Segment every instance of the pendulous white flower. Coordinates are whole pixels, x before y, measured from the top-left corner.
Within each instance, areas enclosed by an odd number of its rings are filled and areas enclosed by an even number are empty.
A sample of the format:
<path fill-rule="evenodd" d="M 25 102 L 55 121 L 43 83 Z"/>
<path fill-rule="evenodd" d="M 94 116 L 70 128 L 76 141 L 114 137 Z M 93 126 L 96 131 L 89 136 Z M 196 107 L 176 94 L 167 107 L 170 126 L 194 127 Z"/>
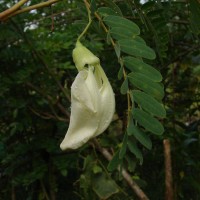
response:
<path fill-rule="evenodd" d="M 74 81 L 71 88 L 71 111 L 70 122 L 68 130 L 63 141 L 60 146 L 62 150 L 72 149 L 76 149 L 80 147 L 84 144 L 89 140 L 99 135 L 104 132 L 109 125 L 112 119 L 115 109 L 115 100 L 113 91 L 108 79 L 101 66 L 99 58 L 97 57 L 90 51 L 85 47 L 78 41 L 76 47 L 73 51 L 73 59 L 76 66 L 79 72 Z"/>

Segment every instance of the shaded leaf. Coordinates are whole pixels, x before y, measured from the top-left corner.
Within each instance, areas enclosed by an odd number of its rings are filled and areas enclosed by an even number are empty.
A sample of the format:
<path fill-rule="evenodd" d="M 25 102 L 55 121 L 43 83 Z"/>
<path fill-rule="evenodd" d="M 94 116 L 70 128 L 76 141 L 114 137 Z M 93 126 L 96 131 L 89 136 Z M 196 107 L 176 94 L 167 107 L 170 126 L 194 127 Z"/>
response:
<path fill-rule="evenodd" d="M 133 134 L 138 141 L 144 146 L 148 149 L 150 150 L 152 147 L 152 143 L 148 135 L 143 132 L 142 130 L 135 126 L 133 128 Z"/>
<path fill-rule="evenodd" d="M 98 165 L 95 164 L 93 167 L 93 169 L 92 169 L 94 174 L 96 174 L 102 172 L 102 168 Z"/>
<path fill-rule="evenodd" d="M 120 15 L 117 13 L 112 9 L 108 7 L 101 7 L 99 8 L 98 8 L 97 12 L 101 14 L 102 16 L 115 15 Z"/>
<path fill-rule="evenodd" d="M 144 163 L 143 162 L 143 157 L 141 152 L 138 148 L 137 145 L 133 140 L 129 139 L 127 143 L 128 145 L 128 147 L 131 153 L 133 153 L 136 157 L 137 158 L 140 160 L 140 164 Z"/>
<path fill-rule="evenodd" d="M 127 141 L 128 137 L 126 132 L 124 135 L 124 136 L 121 149 L 120 148 L 119 157 L 121 160 L 124 156 L 126 152 L 127 145 Z"/>
<path fill-rule="evenodd" d="M 127 131 L 128 135 L 132 135 L 133 134 L 133 130 L 134 126 L 132 114 L 130 112 L 129 116 L 129 120 L 127 128 Z"/>
<path fill-rule="evenodd" d="M 92 183 L 92 187 L 95 192 L 99 197 L 101 199 L 107 199 L 114 194 L 119 192 L 118 186 L 116 184 L 113 180 L 105 176 L 107 175 L 103 174 L 97 174 L 93 180 Z"/>
<path fill-rule="evenodd" d="M 147 16 L 152 18 L 156 18 L 161 16 L 163 13 L 163 9 L 157 9 L 152 11 L 151 11 L 147 13 Z"/>
<path fill-rule="evenodd" d="M 126 158 L 126 159 L 128 163 L 128 169 L 130 172 L 134 172 L 136 167 L 136 160 L 131 157 L 127 155 Z"/>
<path fill-rule="evenodd" d="M 122 27 L 114 27 L 112 28 L 111 28 L 110 32 L 113 38 L 118 39 L 116 40 L 126 39 L 130 38 L 130 39 L 135 37 L 135 36 L 138 34 L 132 31 L 127 27 L 126 28 Z M 139 38 L 138 40 L 140 40 Z"/>
<path fill-rule="evenodd" d="M 136 35 L 139 35 L 140 34 L 140 30 L 138 26 L 133 22 L 129 20 L 122 17 L 116 16 L 108 16 L 104 18 L 105 23 L 112 28 L 116 28 L 116 27 L 121 29 L 128 30 Z"/>
<path fill-rule="evenodd" d="M 139 36 L 135 36 L 134 39 L 136 41 L 145 45 L 146 45 L 146 43 L 143 38 L 142 38 Z"/>
<path fill-rule="evenodd" d="M 166 117 L 166 112 L 164 108 L 164 106 L 151 96 L 143 92 L 137 90 L 133 90 L 135 91 L 132 91 L 132 94 L 134 99 L 137 103 L 138 104 L 145 110 L 154 115 L 158 117 Z"/>
<path fill-rule="evenodd" d="M 109 171 L 113 171 L 114 170 L 120 165 L 121 161 L 119 158 L 119 149 L 114 155 L 112 159 L 109 163 L 107 168 L 108 168 Z"/>
<path fill-rule="evenodd" d="M 163 98 L 164 94 L 164 89 L 161 84 L 153 82 L 153 81 L 146 76 L 140 73 L 132 73 L 134 72 L 128 74 L 129 81 L 133 84 L 133 85 L 147 93 L 153 96 L 159 100 Z"/>
<path fill-rule="evenodd" d="M 162 135 L 164 131 L 164 129 L 161 123 L 156 119 L 149 114 L 144 111 L 137 108 L 134 108 L 132 111 L 134 119 L 136 119 L 140 125 L 144 127 L 147 130 L 157 135 Z"/>
<path fill-rule="evenodd" d="M 196 20 L 200 18 L 200 5 L 198 1 L 196 0 L 191 0 L 189 1 L 190 5 L 190 21 L 192 32 L 196 34 L 196 35 L 200 34 L 200 25 L 199 20 Z"/>
<path fill-rule="evenodd" d="M 117 43 L 114 47 L 115 52 L 119 60 L 121 51 L 120 48 L 120 47 Z"/>
<path fill-rule="evenodd" d="M 122 79 L 123 75 L 123 66 L 121 66 L 118 72 L 118 78 L 119 80 Z"/>
<path fill-rule="evenodd" d="M 126 78 L 122 84 L 120 90 L 121 94 L 126 94 L 128 90 L 128 78 Z"/>
<path fill-rule="evenodd" d="M 90 7 L 91 12 L 93 13 L 97 10 L 96 1 L 95 0 L 91 0 Z"/>
<path fill-rule="evenodd" d="M 162 76 L 159 71 L 149 65 L 145 63 L 141 60 L 130 56 L 127 56 L 123 58 L 125 67 L 134 72 L 138 72 L 143 74 L 149 78 L 150 79 L 156 82 L 160 82 L 162 80 Z"/>
<path fill-rule="evenodd" d="M 123 39 L 118 41 L 121 48 L 121 52 L 122 50 L 123 52 L 128 54 L 131 55 L 139 57 L 148 58 L 146 59 L 151 59 L 151 60 L 156 58 L 156 55 L 153 49 L 152 49 L 143 43 L 133 39 Z"/>
<path fill-rule="evenodd" d="M 147 11 L 151 9 L 152 9 L 155 4 L 155 2 L 154 1 L 150 1 L 145 3 L 141 6 L 141 8 L 143 11 Z"/>
<path fill-rule="evenodd" d="M 108 6 L 112 8 L 115 12 L 117 14 L 121 16 L 123 16 L 123 15 L 120 9 L 117 5 L 118 4 L 116 4 L 112 1 L 108 0 L 104 0 Z"/>

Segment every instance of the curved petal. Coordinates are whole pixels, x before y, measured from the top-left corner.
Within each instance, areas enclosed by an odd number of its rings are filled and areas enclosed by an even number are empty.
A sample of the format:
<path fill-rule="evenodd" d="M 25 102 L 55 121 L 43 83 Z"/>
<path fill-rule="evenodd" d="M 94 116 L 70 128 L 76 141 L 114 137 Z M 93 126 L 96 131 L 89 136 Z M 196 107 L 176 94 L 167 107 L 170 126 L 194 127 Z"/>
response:
<path fill-rule="evenodd" d="M 93 137 L 98 127 L 99 119 L 99 111 L 98 111 L 100 103 L 99 100 L 99 93 L 96 81 L 94 75 L 89 68 L 88 72 L 85 70 L 79 72 L 73 84 L 72 83 L 71 94 L 72 92 L 71 101 L 72 101 L 71 110 L 70 122 L 68 130 L 65 137 L 60 146 L 61 150 L 72 149 L 76 149 L 86 143 L 89 139 Z"/>
<path fill-rule="evenodd" d="M 100 90 L 101 102 L 101 110 L 100 119 L 97 131 L 96 130 L 95 136 L 97 136 L 104 132 L 106 130 L 110 123 L 113 117 L 115 110 L 115 98 L 112 87 L 111 86 L 108 79 L 107 78 L 105 73 L 100 65 L 97 65 L 96 68 L 96 78 L 98 81 L 97 80 L 99 86 L 100 84 L 100 78 L 102 83 Z"/>

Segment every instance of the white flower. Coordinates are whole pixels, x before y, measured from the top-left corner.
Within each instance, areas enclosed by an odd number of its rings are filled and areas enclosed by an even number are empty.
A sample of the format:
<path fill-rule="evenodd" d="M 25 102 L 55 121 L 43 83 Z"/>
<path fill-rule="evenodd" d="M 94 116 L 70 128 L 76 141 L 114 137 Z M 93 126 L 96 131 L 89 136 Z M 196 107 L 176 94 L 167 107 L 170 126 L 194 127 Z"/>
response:
<path fill-rule="evenodd" d="M 75 49 L 73 51 L 73 58 L 76 66 L 79 72 L 74 81 L 71 88 L 71 111 L 70 122 L 68 130 L 65 137 L 60 146 L 62 150 L 71 149 L 76 149 L 80 147 L 84 144 L 89 140 L 99 135 L 104 132 L 109 125 L 112 119 L 115 109 L 115 100 L 113 91 L 111 86 L 100 64 L 99 59 L 79 42 L 78 42 Z"/>

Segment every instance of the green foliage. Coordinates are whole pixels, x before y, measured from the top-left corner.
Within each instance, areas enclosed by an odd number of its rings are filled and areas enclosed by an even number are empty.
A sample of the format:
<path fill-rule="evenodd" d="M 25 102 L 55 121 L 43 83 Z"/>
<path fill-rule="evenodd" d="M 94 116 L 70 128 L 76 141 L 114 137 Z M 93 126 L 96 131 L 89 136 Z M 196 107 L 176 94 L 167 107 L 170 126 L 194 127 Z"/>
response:
<path fill-rule="evenodd" d="M 104 17 L 104 21 L 109 27 L 109 33 L 112 41 L 113 37 L 117 42 L 119 48 L 115 51 L 119 59 L 123 60 L 124 63 L 131 72 L 128 75 L 121 86 L 120 91 L 123 94 L 130 93 L 129 83 L 138 88 L 144 91 L 149 94 L 150 98 L 153 102 L 157 102 L 154 97 L 160 100 L 163 98 L 164 94 L 163 88 L 160 84 L 155 82 L 160 82 L 162 78 L 161 74 L 155 69 L 142 61 L 142 58 L 151 59 L 149 60 L 155 59 L 155 53 L 151 48 L 147 46 L 145 41 L 140 37 L 139 38 L 140 31 L 139 27 L 133 22 L 120 16 L 115 16 L 109 15 Z M 143 134 L 143 139 L 146 139 L 145 143 L 140 137 L 134 137 L 133 138 L 134 134 L 129 134 L 131 132 L 136 131 L 133 124 L 138 122 L 142 126 L 147 130 L 159 135 L 164 132 L 163 126 L 156 119 L 151 116 L 151 114 L 155 115 L 154 109 L 148 109 L 150 115 L 143 111 L 136 108 L 132 107 L 133 111 L 133 115 L 134 123 L 131 118 L 127 120 L 132 123 L 132 126 L 128 125 L 128 130 L 129 138 L 125 135 L 123 140 L 121 149 L 119 154 L 119 158 L 123 160 L 126 155 L 126 149 L 127 143 L 131 153 L 132 153 L 140 160 L 140 164 L 142 164 L 143 160 L 142 154 L 138 148 L 135 139 L 139 139 L 139 142 L 146 145 L 147 148 L 151 148 L 151 142 L 149 138 L 145 138 L 145 134 Z M 136 102 L 140 107 L 140 103 L 145 107 L 144 101 L 140 102 L 143 98 L 139 99 L 136 96 L 137 100 L 132 97 L 132 104 L 133 106 Z M 164 106 L 159 106 L 157 113 L 165 113 Z M 129 55 L 134 56 L 132 57 L 128 56 L 120 58 L 121 53 L 119 53 L 120 51 Z M 165 114 L 161 114 L 161 116 L 165 116 Z M 150 78 L 146 75 L 151 75 Z M 148 98 L 148 95 L 144 96 Z M 135 142 L 130 142 L 133 140 Z"/>
<path fill-rule="evenodd" d="M 121 39 L 123 40 L 119 40 L 119 44 L 121 48 L 122 52 L 124 52 L 130 55 L 137 56 L 135 57 L 140 57 L 150 59 L 155 59 L 156 56 L 153 50 L 147 46 L 146 45 L 146 44 L 140 41 L 138 41 L 134 39 Z"/>
<path fill-rule="evenodd" d="M 137 90 L 133 90 L 132 94 L 133 96 L 134 101 L 136 101 L 136 103 L 142 107 L 142 108 L 150 113 L 155 116 L 160 117 L 166 117 L 166 112 L 162 104 L 161 104 L 155 99 L 150 96 L 151 95 L 146 94 L 143 92 Z"/>
<path fill-rule="evenodd" d="M 158 135 L 162 135 L 164 131 L 162 124 L 156 119 L 151 116 L 151 115 L 140 109 L 136 108 L 132 110 L 133 116 L 133 118 L 137 120 L 139 124 L 145 128 L 147 130 L 153 133 Z"/>
<path fill-rule="evenodd" d="M 148 77 L 149 78 L 153 81 L 155 82 L 159 82 L 162 81 L 162 76 L 159 71 L 154 68 L 151 66 L 145 63 L 141 60 L 133 57 L 127 56 L 123 58 L 123 60 L 125 67 L 131 71 L 141 73 Z"/>
<path fill-rule="evenodd" d="M 133 132 L 131 132 L 138 141 L 145 147 L 150 150 L 151 150 L 152 146 L 152 143 L 148 135 L 142 131 L 142 130 L 135 126 L 130 130 Z"/>
<path fill-rule="evenodd" d="M 82 31 L 88 20 L 85 5 L 80 1 L 61 1 L 50 7 L 42 8 L 33 13 L 24 13 L 13 17 L 0 25 L 0 103 L 0 180 L 0 199 L 9 199 L 14 198 L 22 200 L 27 199 L 52 199 L 86 200 L 105 199 L 114 200 L 138 198 L 128 186 L 122 175 L 122 168 L 127 169 L 133 179 L 145 192 L 150 199 L 163 199 L 165 194 L 165 176 L 162 139 L 167 137 L 171 139 L 173 177 L 175 190 L 174 194 L 177 199 L 200 199 L 200 159 L 198 150 L 200 146 L 199 127 L 199 82 L 200 78 L 199 73 L 200 60 L 199 55 L 199 4 L 197 0 L 187 2 L 167 1 L 148 1 L 142 5 L 139 1 L 94 1 L 90 1 L 93 22 L 84 39 L 84 44 L 98 56 L 116 94 L 116 113 L 110 127 L 98 139 L 99 144 L 113 154 L 113 158 L 109 163 L 91 142 L 76 151 L 62 152 L 59 147 L 68 127 L 70 112 L 70 87 L 77 73 L 71 55 L 77 37 Z M 0 6 L 2 11 L 12 3 L 8 1 L 1 1 Z M 127 94 L 129 98 L 129 106 L 127 111 Z M 99 15 L 100 19 L 95 18 L 96 11 Z M 41 2 L 37 0 L 30 5 Z"/>
<path fill-rule="evenodd" d="M 150 36 L 154 38 L 155 43 L 156 47 L 156 51 L 162 63 L 163 63 L 163 58 L 167 58 L 167 54 L 166 51 L 168 50 L 169 36 L 169 31 L 167 27 L 167 22 L 166 20 L 167 16 L 166 11 L 167 13 L 170 2 L 166 2 L 162 4 L 158 2 L 152 1 L 148 1 L 150 2 L 147 2 L 141 6 L 139 6 L 141 10 L 141 12 L 138 8 L 139 15 L 146 27 L 146 31 L 149 32 L 150 32 Z"/>
<path fill-rule="evenodd" d="M 134 23 L 129 20 L 126 19 L 118 16 L 114 16 L 110 15 L 104 18 L 104 22 L 109 26 L 111 27 L 111 32 L 112 34 L 113 32 L 114 36 L 111 34 L 114 38 L 119 40 L 125 38 L 130 38 L 140 34 L 140 30 L 138 26 Z M 121 36 L 121 37 L 115 34 L 117 34 L 125 34 Z"/>
<path fill-rule="evenodd" d="M 128 74 L 128 77 L 130 81 L 133 85 L 134 86 L 142 90 L 153 97 L 159 100 L 161 100 L 164 96 L 164 90 L 162 85 L 158 83 L 153 81 L 148 77 L 142 74 L 143 73 L 132 72 Z"/>
<path fill-rule="evenodd" d="M 190 20 L 191 28 L 194 34 L 199 35 L 200 33 L 200 27 L 199 23 L 196 23 L 196 18 L 197 20 L 200 16 L 200 6 L 198 1 L 196 0 L 191 0 L 190 3 Z"/>
<path fill-rule="evenodd" d="M 97 199 L 95 195 L 94 196 L 95 192 L 97 196 L 101 199 L 107 199 L 113 195 L 119 192 L 119 189 L 117 185 L 113 179 L 108 175 L 106 171 L 102 169 L 101 164 L 101 163 L 98 164 L 93 157 L 94 156 L 87 156 L 84 160 L 84 166 L 83 171 L 84 169 L 84 174 L 82 174 L 79 181 L 80 181 L 81 192 L 80 194 L 84 193 L 85 200 L 86 199 Z"/>

